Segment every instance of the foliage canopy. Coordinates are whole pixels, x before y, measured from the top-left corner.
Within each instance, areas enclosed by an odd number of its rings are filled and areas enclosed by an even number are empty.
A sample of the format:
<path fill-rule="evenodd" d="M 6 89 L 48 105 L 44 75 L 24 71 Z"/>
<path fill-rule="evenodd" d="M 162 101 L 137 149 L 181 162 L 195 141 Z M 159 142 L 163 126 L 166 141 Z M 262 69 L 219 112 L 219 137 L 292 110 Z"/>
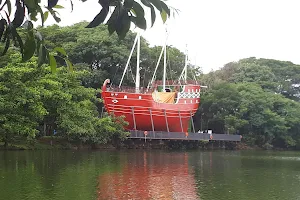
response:
<path fill-rule="evenodd" d="M 210 88 L 201 96 L 201 104 L 196 117 L 198 120 L 202 119 L 202 129 L 212 129 L 216 132 L 234 134 L 238 133 L 243 135 L 244 141 L 251 145 L 256 145 L 268 148 L 274 147 L 287 148 L 300 148 L 300 103 L 299 78 L 300 66 L 293 63 L 268 59 L 258 59 L 252 58 L 241 59 L 240 61 L 228 63 L 221 69 L 206 75 L 202 75 L 201 80 Z"/>
<path fill-rule="evenodd" d="M 38 64 L 39 66 L 47 62 L 51 67 L 52 71 L 55 72 L 56 66 L 56 57 L 58 56 L 64 60 L 69 69 L 71 69 L 72 65 L 65 50 L 59 47 L 53 48 L 52 49 L 46 48 L 46 42 L 42 34 L 34 27 L 32 22 L 40 19 L 43 26 L 50 13 L 58 24 L 61 20 L 57 9 L 65 8 L 60 5 L 58 0 L 48 0 L 46 6 L 39 0 L 15 0 L 15 3 L 11 0 L 0 1 L 0 40 L 4 45 L 0 55 L 2 56 L 6 54 L 9 47 L 12 43 L 19 48 L 23 62 L 27 61 L 35 55 L 38 57 Z M 99 0 L 98 2 L 102 7 L 100 11 L 90 23 L 85 28 L 91 28 L 99 26 L 100 24 L 105 23 L 110 34 L 116 32 L 119 38 L 124 38 L 129 30 L 132 22 L 139 28 L 146 29 L 147 27 L 144 8 L 150 10 L 152 27 L 156 19 L 156 12 L 158 10 L 164 23 L 170 15 L 170 8 L 161 0 L 143 0 L 139 1 L 133 0 Z M 71 5 L 73 10 L 73 2 L 70 0 Z M 11 12 L 14 11 L 14 16 Z"/>

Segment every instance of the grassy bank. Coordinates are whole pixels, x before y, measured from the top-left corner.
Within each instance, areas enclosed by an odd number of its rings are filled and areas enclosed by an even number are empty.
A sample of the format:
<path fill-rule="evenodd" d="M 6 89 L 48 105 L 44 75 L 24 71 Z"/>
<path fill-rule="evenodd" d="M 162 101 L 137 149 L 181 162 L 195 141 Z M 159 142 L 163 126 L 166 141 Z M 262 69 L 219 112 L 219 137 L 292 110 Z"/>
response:
<path fill-rule="evenodd" d="M 84 144 L 77 142 L 71 142 L 66 139 L 59 137 L 51 137 L 45 136 L 47 137 L 42 137 L 38 139 L 32 141 L 28 141 L 20 139 L 17 140 L 10 143 L 9 142 L 7 147 L 5 147 L 3 142 L 0 142 L 0 150 L 43 150 L 64 149 L 75 149 L 73 150 L 82 149 L 87 149 L 100 148 L 105 149 L 110 148 L 114 148 L 111 144 L 103 145 L 98 145 Z"/>

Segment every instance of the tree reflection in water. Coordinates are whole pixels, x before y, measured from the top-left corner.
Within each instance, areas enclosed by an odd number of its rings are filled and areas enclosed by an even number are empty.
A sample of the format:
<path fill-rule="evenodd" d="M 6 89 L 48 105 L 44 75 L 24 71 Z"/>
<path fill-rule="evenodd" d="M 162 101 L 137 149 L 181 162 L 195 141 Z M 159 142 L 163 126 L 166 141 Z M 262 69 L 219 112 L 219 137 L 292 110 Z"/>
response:
<path fill-rule="evenodd" d="M 127 160 L 121 172 L 114 172 L 102 174 L 99 178 L 98 200 L 107 199 L 169 199 L 180 199 L 184 200 L 193 199 L 198 199 L 193 170 L 188 168 L 188 153 L 177 154 L 163 153 L 142 152 L 137 154 L 126 157 Z"/>

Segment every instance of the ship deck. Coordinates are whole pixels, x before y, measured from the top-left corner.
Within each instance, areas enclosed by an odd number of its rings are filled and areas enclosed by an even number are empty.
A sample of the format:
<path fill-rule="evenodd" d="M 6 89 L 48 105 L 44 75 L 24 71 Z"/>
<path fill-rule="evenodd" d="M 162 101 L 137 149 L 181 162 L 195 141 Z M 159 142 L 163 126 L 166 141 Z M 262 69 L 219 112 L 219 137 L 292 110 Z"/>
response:
<path fill-rule="evenodd" d="M 152 131 L 147 131 L 147 132 L 136 130 L 131 130 L 128 138 L 135 139 L 139 139 L 160 140 L 180 140 L 201 141 L 229 141 L 240 142 L 243 136 L 239 135 L 220 134 L 212 133 L 213 134 L 205 133 L 201 133 L 195 132 L 197 133 L 191 132 L 187 133 L 179 132 L 172 132 Z"/>

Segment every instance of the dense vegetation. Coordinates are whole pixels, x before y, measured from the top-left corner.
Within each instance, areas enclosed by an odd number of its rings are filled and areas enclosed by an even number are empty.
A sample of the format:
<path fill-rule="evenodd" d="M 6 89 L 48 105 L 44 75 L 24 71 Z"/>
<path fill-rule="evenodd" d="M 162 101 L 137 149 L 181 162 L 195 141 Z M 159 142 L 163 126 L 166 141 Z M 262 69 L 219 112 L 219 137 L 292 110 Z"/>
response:
<path fill-rule="evenodd" d="M 26 139 L 30 141 L 39 136 L 53 135 L 55 131 L 57 136 L 61 136 L 71 141 L 82 141 L 90 143 L 104 143 L 116 137 L 124 138 L 127 135 L 122 127 L 123 121 L 112 116 L 108 116 L 104 118 L 99 118 L 96 104 L 100 101 L 96 97 L 96 90 L 92 88 L 87 88 L 81 85 L 80 79 L 89 73 L 84 70 L 79 70 L 69 74 L 65 68 L 59 68 L 56 74 L 51 73 L 49 67 L 37 67 L 36 59 L 33 58 L 30 62 L 24 63 L 20 63 L 20 55 L 13 50 L 8 54 L 9 62 L 5 66 L 0 69 L 0 90 L 1 94 L 0 99 L 1 109 L 0 113 L 1 125 L 0 137 L 7 147 L 8 142 L 12 142 L 16 139 Z M 114 123 L 117 119 L 120 123 Z"/>
<path fill-rule="evenodd" d="M 196 122 L 202 119 L 202 123 L 198 124 L 198 128 L 207 129 L 212 129 L 218 133 L 239 134 L 243 135 L 243 140 L 250 145 L 256 145 L 261 147 L 270 148 L 274 147 L 279 148 L 300 148 L 300 84 L 300 66 L 292 63 L 268 59 L 247 58 L 239 61 L 229 63 L 219 70 L 212 72 L 201 77 L 203 84 L 208 85 L 209 89 L 205 91 L 201 98 L 202 102 L 196 117 Z"/>
<path fill-rule="evenodd" d="M 124 40 L 119 40 L 116 34 L 110 36 L 104 25 L 93 29 L 86 29 L 86 21 L 69 27 L 50 26 L 38 29 L 45 37 L 45 46 L 50 49 L 56 47 L 68 52 L 68 58 L 73 64 L 66 66 L 62 53 L 56 54 L 58 68 L 54 71 L 47 65 L 38 66 L 38 58 L 34 57 L 27 62 L 23 63 L 17 47 L 12 45 L 5 56 L 1 57 L 0 64 L 0 130 L 0 140 L 6 144 L 22 139 L 33 140 L 41 136 L 60 136 L 70 141 L 92 144 L 100 144 L 111 142 L 115 139 L 124 139 L 127 134 L 122 127 L 126 122 L 121 118 L 116 118 L 112 116 L 101 117 L 101 104 L 99 89 L 106 78 L 111 78 L 113 84 L 117 84 L 120 79 L 136 34 L 130 32 Z M 141 62 L 142 86 L 146 87 L 151 77 L 162 47 L 150 47 L 143 38 L 141 42 Z M 169 78 L 176 76 L 180 73 L 184 64 L 184 54 L 175 48 L 169 47 L 169 59 L 168 66 L 174 70 L 169 70 Z M 124 80 L 125 84 L 133 84 L 132 75 L 135 74 L 136 55 L 133 55 L 130 69 Z M 158 78 L 161 78 L 162 73 L 158 73 Z M 0 50 L 5 47 L 0 46 Z"/>
<path fill-rule="evenodd" d="M 84 22 L 67 27 L 60 27 L 56 25 L 37 29 L 45 38 L 45 48 L 50 49 L 57 48 L 61 51 L 55 56 L 58 68 L 51 73 L 51 67 L 46 65 L 38 66 L 38 57 L 33 57 L 27 62 L 23 63 L 17 46 L 11 45 L 6 55 L 0 58 L 0 140 L 6 144 L 21 138 L 30 141 L 41 136 L 51 136 L 55 133 L 69 141 L 73 141 L 91 144 L 107 143 L 117 139 L 126 137 L 126 133 L 122 127 L 126 123 L 122 119 L 111 116 L 100 118 L 102 107 L 99 90 L 104 80 L 109 77 L 113 84 L 118 84 L 132 46 L 135 34 L 129 32 L 124 40 L 120 40 L 116 34 L 110 35 L 106 27 L 101 25 L 93 29 L 85 29 L 88 23 Z M 248 58 L 235 62 L 229 63 L 219 70 L 202 75 L 199 67 L 190 65 L 189 78 L 195 77 L 209 88 L 202 91 L 200 107 L 194 119 L 197 130 L 211 129 L 216 133 L 239 134 L 243 135 L 243 141 L 252 146 L 258 146 L 268 148 L 300 148 L 300 106 L 299 97 L 300 66 L 287 62 L 265 59 Z M 146 87 L 151 77 L 162 47 L 150 47 L 143 38 L 141 44 L 141 86 Z M 184 54 L 174 47 L 168 46 L 168 79 L 178 78 L 184 64 Z M 135 73 L 136 56 L 134 53 L 130 66 L 123 83 L 129 85 L 134 84 L 133 77 Z M 68 58 L 72 63 L 65 66 L 64 51 L 68 52 Z M 160 70 L 157 74 L 157 79 L 161 79 L 162 74 Z M 0 51 L 5 47 L 0 46 Z"/>

